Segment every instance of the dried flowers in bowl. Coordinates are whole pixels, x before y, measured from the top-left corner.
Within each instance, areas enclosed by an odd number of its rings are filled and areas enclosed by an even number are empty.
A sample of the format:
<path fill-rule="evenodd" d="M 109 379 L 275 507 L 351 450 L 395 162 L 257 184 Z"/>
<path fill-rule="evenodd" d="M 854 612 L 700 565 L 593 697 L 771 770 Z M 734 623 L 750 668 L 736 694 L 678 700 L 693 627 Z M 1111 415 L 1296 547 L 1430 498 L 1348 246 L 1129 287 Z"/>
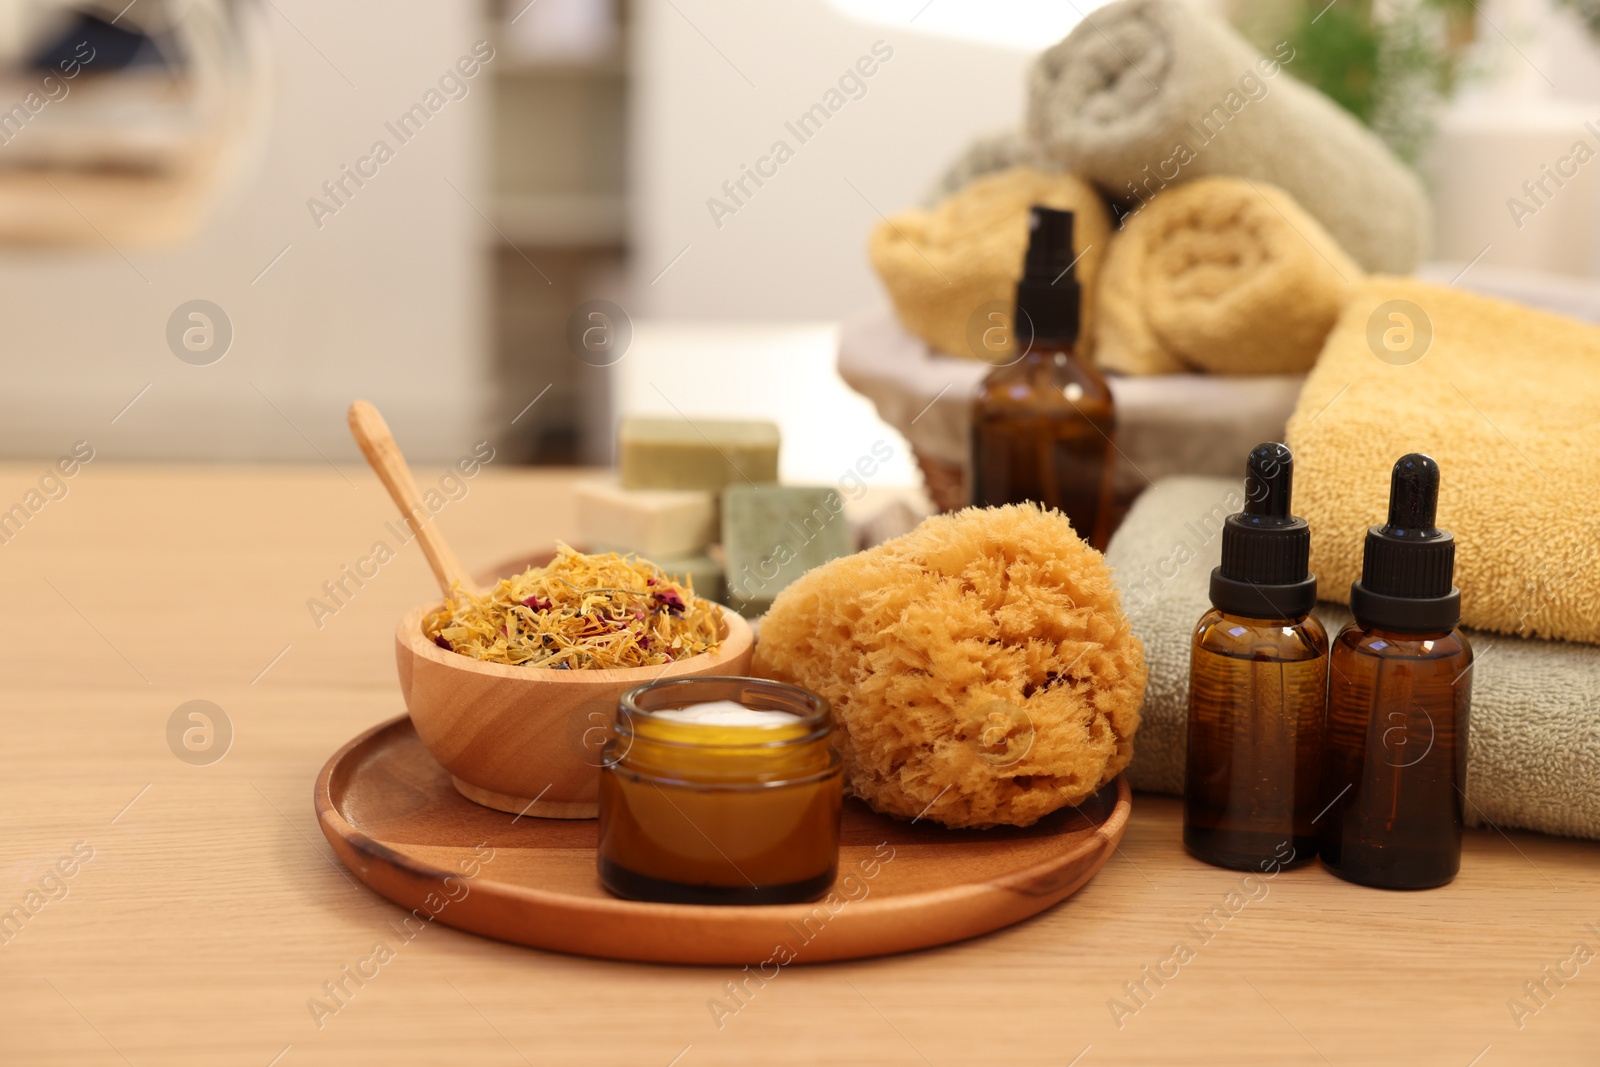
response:
<path fill-rule="evenodd" d="M 424 633 L 440 647 L 487 662 L 548 669 L 613 669 L 664 665 L 717 649 L 720 639 L 717 607 L 694 594 L 692 582 L 680 583 L 653 564 L 632 555 L 580 553 L 560 543 L 551 563 L 499 580 L 490 592 L 482 597 L 458 590 L 442 609 L 423 618 Z"/>
<path fill-rule="evenodd" d="M 592 818 L 596 812 L 602 750 L 623 691 L 659 678 L 748 675 L 754 639 L 749 624 L 734 611 L 696 596 L 689 583 L 679 583 L 644 560 L 607 555 L 585 556 L 563 545 L 515 565 L 523 570 L 480 596 L 461 593 L 412 610 L 399 619 L 394 636 L 400 689 L 418 734 L 462 795 L 477 803 L 527 817 Z"/>

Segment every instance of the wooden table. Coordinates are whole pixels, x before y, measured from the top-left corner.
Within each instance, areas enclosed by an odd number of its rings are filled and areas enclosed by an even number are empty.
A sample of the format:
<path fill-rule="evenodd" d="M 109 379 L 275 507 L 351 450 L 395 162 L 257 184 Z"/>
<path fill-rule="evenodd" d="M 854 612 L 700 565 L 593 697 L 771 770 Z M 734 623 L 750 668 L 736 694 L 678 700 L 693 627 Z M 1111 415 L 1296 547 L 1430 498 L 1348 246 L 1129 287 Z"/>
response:
<path fill-rule="evenodd" d="M 638 1064 L 1149 1064 L 1252 1061 L 1277 1064 L 1424 1064 L 1595 1063 L 1600 1032 L 1600 961 L 1585 962 L 1539 1006 L 1524 989 L 1586 945 L 1600 953 L 1600 845 L 1522 833 L 1470 832 L 1459 880 L 1442 890 L 1402 895 L 1347 886 L 1315 866 L 1258 882 L 1190 860 L 1181 849 L 1176 802 L 1141 795 L 1120 855 L 1078 896 L 1038 918 L 983 939 L 904 957 L 786 969 L 718 1028 L 707 1002 L 725 998 L 734 969 L 628 965 L 540 953 L 430 926 L 318 1028 L 306 1003 L 383 938 L 397 911 L 334 863 L 312 815 L 311 782 L 331 750 L 361 729 L 403 710 L 393 672 L 392 621 L 434 588 L 413 544 L 317 623 L 306 603 L 383 540 L 396 547 L 391 508 L 374 477 L 359 468 L 130 468 L 97 461 L 2 545 L 4 772 L 0 780 L 0 913 L 38 905 L 16 930 L 0 932 L 0 1063 L 65 1065 Z M 467 564 L 486 565 L 574 531 L 570 474 L 490 469 L 439 517 Z M 180 761 L 166 740 L 173 710 L 194 698 L 216 702 L 233 726 L 231 750 L 209 766 Z M 0 509 L 21 498 L 44 470 L 44 463 L 0 466 Z M 1203 941 L 1195 930 L 1233 891 L 1235 912 Z M 1194 954 L 1180 966 L 1170 962 L 1179 941 Z M 1540 1009 L 1515 1020 L 1508 1001 Z"/>

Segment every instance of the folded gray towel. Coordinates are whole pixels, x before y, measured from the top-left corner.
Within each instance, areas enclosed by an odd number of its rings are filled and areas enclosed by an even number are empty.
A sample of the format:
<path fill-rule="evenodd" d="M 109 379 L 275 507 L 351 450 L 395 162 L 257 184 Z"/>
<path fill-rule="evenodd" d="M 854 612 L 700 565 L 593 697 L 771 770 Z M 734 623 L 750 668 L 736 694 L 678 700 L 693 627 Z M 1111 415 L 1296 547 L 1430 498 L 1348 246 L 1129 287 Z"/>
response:
<path fill-rule="evenodd" d="M 1040 55 L 1031 70 L 1028 130 L 1040 152 L 1056 166 L 1090 178 L 1112 197 L 1134 206 L 1159 194 L 1165 184 L 1207 176 L 1231 176 L 1275 184 L 1293 196 L 1367 271 L 1408 273 L 1424 255 L 1430 226 L 1428 202 L 1420 181 L 1369 131 L 1331 100 L 1281 69 L 1296 62 L 1293 48 L 1285 43 L 1265 59 L 1226 23 L 1180 0 L 1122 0 L 1088 14 L 1066 38 Z"/>
<path fill-rule="evenodd" d="M 1468 821 L 1600 839 L 1600 646 L 1469 633 L 1475 653 L 1469 750 Z M 1133 760 L 1127 772 L 1135 789 L 1181 794 L 1183 786 L 1189 660 L 1192 628 L 1209 606 L 1209 572 L 1219 563 L 1222 520 L 1243 506 L 1243 484 L 1225 479 L 1176 477 L 1160 480 L 1139 498 L 1106 552 L 1133 628 L 1144 644 L 1149 676 Z M 1351 618 L 1342 607 L 1321 604 L 1316 611 L 1332 637 Z"/>

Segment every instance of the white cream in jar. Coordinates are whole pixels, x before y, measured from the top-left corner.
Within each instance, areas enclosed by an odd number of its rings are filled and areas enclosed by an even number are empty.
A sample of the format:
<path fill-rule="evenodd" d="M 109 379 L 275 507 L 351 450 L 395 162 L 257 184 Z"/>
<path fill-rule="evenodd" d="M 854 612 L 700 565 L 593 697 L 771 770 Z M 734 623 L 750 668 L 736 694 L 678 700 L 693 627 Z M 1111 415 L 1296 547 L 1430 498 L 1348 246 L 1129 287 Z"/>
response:
<path fill-rule="evenodd" d="M 691 704 L 681 708 L 652 711 L 656 718 L 684 724 L 745 727 L 777 727 L 794 725 L 798 717 L 786 711 L 753 709 L 735 701 L 723 699 Z"/>

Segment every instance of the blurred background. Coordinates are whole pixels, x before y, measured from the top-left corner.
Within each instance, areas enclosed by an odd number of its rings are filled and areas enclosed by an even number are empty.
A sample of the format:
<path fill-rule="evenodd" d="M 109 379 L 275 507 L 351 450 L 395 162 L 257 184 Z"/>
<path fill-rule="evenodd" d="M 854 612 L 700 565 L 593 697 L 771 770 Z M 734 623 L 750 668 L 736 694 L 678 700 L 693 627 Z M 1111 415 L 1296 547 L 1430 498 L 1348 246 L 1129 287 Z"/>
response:
<path fill-rule="evenodd" d="M 343 0 L 119 0 L 111 4 L 4 0 L 0 16 L 0 286 L 5 293 L 0 455 L 53 458 L 86 437 L 111 460 L 359 463 L 343 414 L 358 395 L 381 407 L 414 462 L 449 461 L 487 436 L 513 461 L 544 464 L 609 463 L 617 417 L 637 413 L 773 417 L 785 432 L 784 479 L 834 481 L 875 437 L 901 440 L 834 372 L 839 322 L 885 300 L 865 254 L 867 233 L 881 217 L 923 202 L 934 177 L 975 137 L 1008 124 L 1023 110 L 1028 62 L 1099 5 L 979 0 L 795 0 L 781 5 L 709 0 Z M 1210 5 L 1256 42 L 1323 34 L 1291 72 L 1329 92 L 1426 176 L 1436 208 L 1433 260 L 1588 300 L 1600 263 L 1600 167 L 1586 167 L 1538 214 L 1518 219 L 1506 200 L 1600 119 L 1600 5 L 1589 0 L 1235 1 Z M 892 53 L 857 97 L 803 142 L 785 130 L 877 42 Z M 782 137 L 795 147 L 773 176 L 733 198 L 727 191 Z M 598 359 L 572 336 L 596 323 L 615 333 L 614 358 Z M 911 485 L 918 475 L 901 446 L 881 479 Z"/>

